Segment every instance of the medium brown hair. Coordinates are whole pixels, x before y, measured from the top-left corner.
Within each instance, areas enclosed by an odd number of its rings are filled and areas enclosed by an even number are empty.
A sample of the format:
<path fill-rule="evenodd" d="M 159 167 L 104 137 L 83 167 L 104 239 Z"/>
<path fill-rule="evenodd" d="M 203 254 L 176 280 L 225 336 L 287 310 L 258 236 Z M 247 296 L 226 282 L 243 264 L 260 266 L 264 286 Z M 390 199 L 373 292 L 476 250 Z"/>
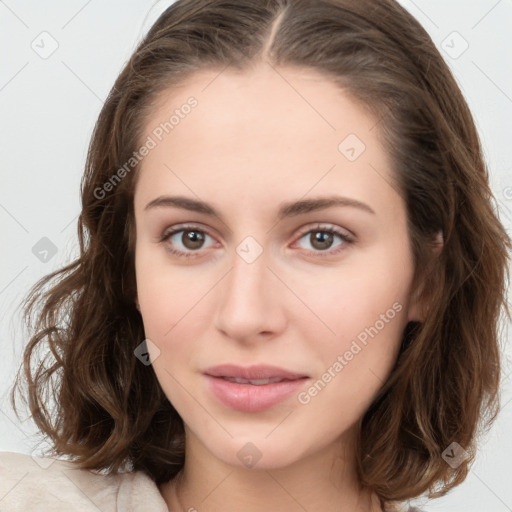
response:
<path fill-rule="evenodd" d="M 182 467 L 185 455 L 183 422 L 162 391 L 151 366 L 143 366 L 133 353 L 144 338 L 143 321 L 135 306 L 134 246 L 135 242 L 133 201 L 137 167 L 108 193 L 97 193 L 140 146 L 143 129 L 158 97 L 199 70 L 232 68 L 243 71 L 264 60 L 277 69 L 284 66 L 315 70 L 334 82 L 375 116 L 378 134 L 393 163 L 394 185 L 405 199 L 415 266 L 415 280 L 428 307 L 425 321 L 407 324 L 395 368 L 359 424 L 358 469 L 361 483 L 374 490 L 383 501 L 408 499 L 429 491 L 432 497 L 443 494 L 466 478 L 480 427 L 490 426 L 498 410 L 500 312 L 508 311 L 505 301 L 509 239 L 495 212 L 479 138 L 470 111 L 454 79 L 427 32 L 402 6 L 391 0 L 178 0 L 159 17 L 121 72 L 102 109 L 91 140 L 81 188 L 82 210 L 78 224 L 80 257 L 66 267 L 38 281 L 25 301 L 26 317 L 33 332 L 24 355 L 24 365 L 14 391 L 23 383 L 28 389 L 28 404 L 35 422 L 54 444 L 54 453 L 69 456 L 85 468 L 117 471 L 126 468 L 147 472 L 158 484 L 173 478 Z M 471 455 L 455 469 L 444 461 L 441 454 L 454 440 Z M 437 258 L 432 257 L 436 234 L 442 233 L 443 246 Z"/>

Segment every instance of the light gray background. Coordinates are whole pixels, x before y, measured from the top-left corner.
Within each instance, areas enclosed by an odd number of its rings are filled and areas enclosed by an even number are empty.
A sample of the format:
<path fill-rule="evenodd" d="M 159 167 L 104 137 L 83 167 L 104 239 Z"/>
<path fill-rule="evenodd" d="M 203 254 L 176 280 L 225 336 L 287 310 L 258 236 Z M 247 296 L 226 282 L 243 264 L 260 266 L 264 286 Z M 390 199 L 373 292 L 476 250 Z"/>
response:
<path fill-rule="evenodd" d="M 8 404 L 8 394 L 26 338 L 21 328 L 20 316 L 15 307 L 37 279 L 71 260 L 77 254 L 76 222 L 79 211 L 79 185 L 92 128 L 109 89 L 139 40 L 170 2 L 111 0 L 107 3 L 96 0 L 49 0 L 42 2 L 19 0 L 0 1 L 0 224 L 1 228 L 0 277 L 0 450 L 33 453 L 37 440 L 29 421 L 18 422 Z M 509 230 L 512 222 L 512 72 L 511 63 L 512 0 L 400 0 L 403 5 L 424 25 L 452 69 L 472 109 L 482 139 L 501 218 Z M 503 325 L 505 371 L 502 384 L 502 411 L 492 431 L 482 439 L 476 463 L 466 481 L 446 497 L 430 502 L 417 502 L 428 511 L 473 512 L 512 512 L 512 391 L 512 351 L 508 325 Z M 56 248 L 56 253 L 44 254 L 38 244 L 46 236 Z M 49 57 L 52 46 L 58 46 Z"/>

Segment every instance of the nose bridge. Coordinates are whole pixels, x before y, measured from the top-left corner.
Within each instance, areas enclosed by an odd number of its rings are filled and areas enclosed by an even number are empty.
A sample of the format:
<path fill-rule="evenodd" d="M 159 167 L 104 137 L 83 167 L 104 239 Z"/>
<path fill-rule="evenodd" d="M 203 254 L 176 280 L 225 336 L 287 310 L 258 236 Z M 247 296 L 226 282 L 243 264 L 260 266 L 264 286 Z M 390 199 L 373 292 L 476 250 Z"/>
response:
<path fill-rule="evenodd" d="M 273 274 L 267 267 L 269 263 L 267 251 L 263 251 L 253 260 L 254 252 L 249 256 L 255 247 L 245 245 L 242 241 L 233 257 L 231 270 L 224 281 L 220 293 L 216 319 L 217 327 L 230 337 L 240 339 L 248 340 L 261 333 L 276 332 L 282 327 L 283 315 L 279 305 L 282 292 L 278 289 L 280 284 Z"/>

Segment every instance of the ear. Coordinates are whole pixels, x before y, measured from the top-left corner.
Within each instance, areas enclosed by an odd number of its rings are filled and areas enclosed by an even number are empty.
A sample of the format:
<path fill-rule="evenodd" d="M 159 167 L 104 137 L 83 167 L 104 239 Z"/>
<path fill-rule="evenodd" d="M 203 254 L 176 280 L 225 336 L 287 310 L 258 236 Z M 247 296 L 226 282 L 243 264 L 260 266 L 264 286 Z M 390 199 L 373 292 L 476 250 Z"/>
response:
<path fill-rule="evenodd" d="M 140 307 L 139 300 L 138 302 L 138 297 L 136 296 L 134 301 L 137 309 L 139 312 L 139 313 L 141 312 Z"/>
<path fill-rule="evenodd" d="M 424 322 L 428 308 L 428 304 L 424 303 L 426 298 L 422 297 L 425 286 L 425 277 L 428 276 L 428 269 L 426 270 L 424 278 L 412 292 L 409 304 L 408 313 L 408 321 L 413 321 Z M 444 240 L 442 231 L 439 231 L 436 235 L 432 243 L 432 260 L 435 260 L 439 255 L 444 245 Z"/>

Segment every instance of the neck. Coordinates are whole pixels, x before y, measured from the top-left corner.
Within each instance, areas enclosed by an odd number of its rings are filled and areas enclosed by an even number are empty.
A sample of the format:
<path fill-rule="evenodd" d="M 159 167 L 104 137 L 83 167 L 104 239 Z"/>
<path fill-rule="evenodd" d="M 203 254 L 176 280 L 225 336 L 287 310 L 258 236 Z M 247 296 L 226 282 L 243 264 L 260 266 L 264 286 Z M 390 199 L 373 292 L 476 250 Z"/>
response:
<path fill-rule="evenodd" d="M 211 512 L 221 510 L 225 512 L 260 512 L 264 510 L 295 512 L 377 512 L 382 511 L 378 498 L 375 494 L 359 486 L 352 455 L 346 447 L 333 456 L 333 447 L 329 446 L 324 450 L 285 467 L 264 469 L 236 467 L 226 464 L 213 457 L 199 441 L 188 433 L 186 445 L 186 459 L 184 467 L 177 477 L 161 486 L 160 490 L 171 512 Z"/>

